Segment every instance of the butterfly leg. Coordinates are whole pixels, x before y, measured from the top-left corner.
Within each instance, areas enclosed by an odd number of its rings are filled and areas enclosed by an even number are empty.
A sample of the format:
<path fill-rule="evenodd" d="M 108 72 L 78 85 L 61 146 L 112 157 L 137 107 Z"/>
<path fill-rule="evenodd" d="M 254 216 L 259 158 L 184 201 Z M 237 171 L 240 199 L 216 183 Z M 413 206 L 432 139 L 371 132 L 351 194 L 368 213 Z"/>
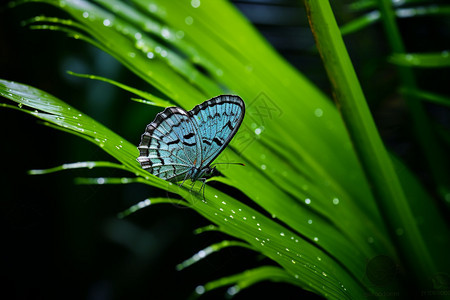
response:
<path fill-rule="evenodd" d="M 182 187 L 184 183 L 188 177 L 189 176 L 189 172 L 187 172 L 182 182 L 179 186 Z"/>
<path fill-rule="evenodd" d="M 194 187 L 195 183 L 195 181 L 192 181 L 191 187 L 190 191 L 192 191 Z"/>
<path fill-rule="evenodd" d="M 199 191 L 199 194 L 202 190 L 203 188 L 203 199 L 205 199 L 205 188 L 206 180 L 208 179 L 204 178 L 200 178 L 197 180 L 202 181 L 202 185 Z"/>

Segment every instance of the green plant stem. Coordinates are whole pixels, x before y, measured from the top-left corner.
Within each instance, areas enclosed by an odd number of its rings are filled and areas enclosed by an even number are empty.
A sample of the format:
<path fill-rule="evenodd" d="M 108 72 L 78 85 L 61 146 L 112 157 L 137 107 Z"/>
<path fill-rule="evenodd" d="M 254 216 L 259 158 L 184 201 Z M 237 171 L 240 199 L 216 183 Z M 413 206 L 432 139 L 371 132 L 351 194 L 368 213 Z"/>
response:
<path fill-rule="evenodd" d="M 405 95 L 406 103 L 411 115 L 414 129 L 422 151 L 427 162 L 432 176 L 443 199 L 449 192 L 448 160 L 442 151 L 437 142 L 436 136 L 432 129 L 428 116 L 427 116 L 420 98 L 413 95 Z M 395 11 L 393 10 L 391 0 L 378 0 L 378 4 L 381 15 L 381 20 L 385 30 L 386 35 L 394 55 L 397 54 L 405 54 L 405 47 L 399 29 L 397 25 Z M 398 65 L 396 65 L 402 85 L 407 89 L 415 90 L 417 87 L 415 77 L 410 67 Z M 450 202 L 446 202 L 448 206 Z"/>
<path fill-rule="evenodd" d="M 392 238 L 398 248 L 400 257 L 406 269 L 413 272 L 417 277 L 426 276 L 432 276 L 435 272 L 435 265 L 428 251 L 424 238 L 420 232 L 390 158 L 379 135 L 365 99 L 364 95 L 347 52 L 334 16 L 328 1 L 305 0 L 310 25 L 318 48 L 334 90 L 335 98 L 350 136 L 357 155 L 362 165 L 381 213 L 389 229 Z M 425 282 L 417 278 L 419 282 Z"/>

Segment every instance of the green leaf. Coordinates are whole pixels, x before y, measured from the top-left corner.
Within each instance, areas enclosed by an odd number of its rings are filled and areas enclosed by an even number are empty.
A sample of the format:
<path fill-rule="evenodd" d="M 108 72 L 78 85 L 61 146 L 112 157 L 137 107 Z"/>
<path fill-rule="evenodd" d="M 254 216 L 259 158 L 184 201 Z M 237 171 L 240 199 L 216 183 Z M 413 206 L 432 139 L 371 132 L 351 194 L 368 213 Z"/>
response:
<path fill-rule="evenodd" d="M 306 1 L 311 28 L 314 33 L 317 45 L 325 64 L 330 81 L 332 82 L 337 101 L 351 137 L 356 151 L 370 183 L 381 212 L 384 216 L 392 236 L 400 246 L 402 263 L 414 269 L 417 277 L 423 279 L 436 273 L 439 262 L 431 255 L 430 246 L 427 241 L 428 236 L 421 232 L 415 220 L 414 214 L 393 163 L 382 142 L 370 112 L 360 85 L 347 52 L 328 1 Z M 396 231 L 401 227 L 401 235 Z"/>
<path fill-rule="evenodd" d="M 228 296 L 233 296 L 244 289 L 249 287 L 259 282 L 264 281 L 283 282 L 287 282 L 292 284 L 297 285 L 295 277 L 293 277 L 282 269 L 278 267 L 270 266 L 264 266 L 256 268 L 247 270 L 241 273 L 225 277 L 209 282 L 202 286 L 198 286 L 196 289 L 196 292 L 199 296 L 205 292 L 213 290 L 224 286 L 228 286 L 233 284 L 227 291 Z"/>
<path fill-rule="evenodd" d="M 406 54 L 400 53 L 396 53 L 390 56 L 389 61 L 392 63 L 397 64 L 403 66 L 413 67 L 428 68 L 439 68 L 450 67 L 450 55 L 449 51 L 443 51 L 439 53 L 412 53 Z"/>
<path fill-rule="evenodd" d="M 167 101 L 149 93 L 128 86 L 115 81 L 110 79 L 105 78 L 100 76 L 84 74 L 79 74 L 74 72 L 68 71 L 69 74 L 79 77 L 98 80 L 106 82 L 116 86 L 122 89 L 130 92 L 145 99 L 146 100 L 132 99 L 133 100 L 142 103 L 154 106 L 167 107 L 173 105 L 168 101 Z"/>
<path fill-rule="evenodd" d="M 427 91 L 417 89 L 403 88 L 400 90 L 402 94 L 407 95 L 413 96 L 420 99 L 434 103 L 447 106 L 450 106 L 450 97 L 448 97 L 434 93 Z"/>
<path fill-rule="evenodd" d="M 188 267 L 197 262 L 205 258 L 209 255 L 219 251 L 225 248 L 232 247 L 237 247 L 235 246 L 246 248 L 253 250 L 255 250 L 254 248 L 250 246 L 246 243 L 235 241 L 224 240 L 224 241 L 211 245 L 201 250 L 188 259 L 182 262 L 176 266 L 176 269 L 180 271 L 187 267 Z"/>
<path fill-rule="evenodd" d="M 395 13 L 398 18 L 408 18 L 420 16 L 441 15 L 446 15 L 450 14 L 450 6 L 445 6 L 431 5 L 429 6 L 425 6 L 402 8 L 396 8 Z M 342 35 L 346 35 L 363 29 L 377 22 L 381 19 L 381 15 L 378 10 L 374 10 L 365 14 L 364 14 L 345 24 L 340 27 L 341 33 Z M 350 7 L 353 10 L 358 11 L 363 9 L 372 8 L 376 8 L 376 1 L 358 1 L 351 4 Z M 415 2 L 413 1 L 393 1 L 393 5 L 405 4 L 409 2 Z"/>
<path fill-rule="evenodd" d="M 380 19 L 380 15 L 379 11 L 372 11 L 372 12 L 365 14 L 364 15 L 353 20 L 341 26 L 340 29 L 342 35 L 346 35 L 363 29 L 372 24 L 376 22 Z"/>
<path fill-rule="evenodd" d="M 186 201 L 174 199 L 166 198 L 154 198 L 150 199 L 146 199 L 142 201 L 141 201 L 125 210 L 121 212 L 117 215 L 120 219 L 124 218 L 133 213 L 151 205 L 158 204 L 162 204 L 162 203 L 175 205 L 178 206 L 184 206 L 189 207 L 189 205 Z"/>
<path fill-rule="evenodd" d="M 101 167 L 114 168 L 125 170 L 128 170 L 123 165 L 109 162 L 105 161 L 84 161 L 86 162 L 81 162 L 62 164 L 64 165 L 53 167 L 54 168 L 43 169 L 39 169 L 29 170 L 28 174 L 33 175 L 38 175 L 47 174 L 51 173 L 65 170 L 85 168 L 90 169 Z"/>

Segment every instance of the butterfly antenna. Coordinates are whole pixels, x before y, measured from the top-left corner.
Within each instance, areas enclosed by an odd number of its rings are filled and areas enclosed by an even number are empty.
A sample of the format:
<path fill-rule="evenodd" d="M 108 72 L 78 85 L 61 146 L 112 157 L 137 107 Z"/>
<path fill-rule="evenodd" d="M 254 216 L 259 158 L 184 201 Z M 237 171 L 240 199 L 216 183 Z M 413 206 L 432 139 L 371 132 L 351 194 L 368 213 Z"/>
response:
<path fill-rule="evenodd" d="M 215 165 L 224 164 L 231 164 L 245 166 L 245 164 L 236 162 L 233 162 L 229 163 L 217 163 L 211 164 L 211 167 Z"/>

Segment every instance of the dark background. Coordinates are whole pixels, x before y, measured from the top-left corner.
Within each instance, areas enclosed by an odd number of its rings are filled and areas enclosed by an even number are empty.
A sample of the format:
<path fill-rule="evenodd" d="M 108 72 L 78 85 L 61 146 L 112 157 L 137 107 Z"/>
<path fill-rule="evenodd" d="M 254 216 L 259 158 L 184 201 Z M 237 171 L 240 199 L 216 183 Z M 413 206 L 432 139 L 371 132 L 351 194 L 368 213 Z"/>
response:
<path fill-rule="evenodd" d="M 0 224 L 2 240 L 0 266 L 2 294 L 14 299 L 186 299 L 196 286 L 217 278 L 270 262 L 247 250 L 236 248 L 225 249 L 180 272 L 174 266 L 210 244 L 229 238 L 218 233 L 206 233 L 195 237 L 192 230 L 210 224 L 193 211 L 169 205 L 159 205 L 144 209 L 123 220 L 117 219 L 117 213 L 157 192 L 148 187 L 135 184 L 95 186 L 74 185 L 74 177 L 110 177 L 127 176 L 119 171 L 109 169 L 75 170 L 39 176 L 26 175 L 27 170 L 51 167 L 70 162 L 97 160 L 112 160 L 102 150 L 80 138 L 37 124 L 35 118 L 10 109 L 0 109 L 0 161 L 1 167 L 0 194 Z M 3 6 L 0 12 L 0 78 L 22 82 L 49 92 L 99 121 L 137 145 L 144 129 L 158 110 L 129 100 L 131 95 L 105 83 L 69 76 L 66 71 L 101 75 L 144 90 L 150 89 L 145 83 L 106 54 L 85 43 L 68 38 L 62 32 L 34 31 L 20 25 L 22 21 L 40 14 L 65 17 L 60 11 L 45 5 L 28 4 L 12 9 Z M 345 38 L 364 90 L 383 137 L 389 147 L 406 161 L 428 187 L 432 185 L 410 130 L 410 125 L 404 103 L 395 91 L 398 82 L 394 68 L 384 61 L 389 51 L 380 24 Z M 233 1 L 280 53 L 329 95 L 329 85 L 308 26 L 305 11 L 300 1 L 268 0 L 264 1 Z M 429 17 L 399 20 L 406 46 L 411 52 L 444 50 L 450 47 L 449 19 Z M 257 297 L 291 299 L 318 297 L 289 285 L 264 282 L 237 295 L 236 300 Z M 448 68 L 416 71 L 420 87 L 446 95 L 450 94 Z M 430 114 L 439 126 L 449 127 L 449 110 L 440 106 L 427 105 Z M 334 6 L 338 21 L 341 25 L 355 17 L 342 2 Z M 226 288 L 205 295 L 204 299 L 224 298 Z"/>

